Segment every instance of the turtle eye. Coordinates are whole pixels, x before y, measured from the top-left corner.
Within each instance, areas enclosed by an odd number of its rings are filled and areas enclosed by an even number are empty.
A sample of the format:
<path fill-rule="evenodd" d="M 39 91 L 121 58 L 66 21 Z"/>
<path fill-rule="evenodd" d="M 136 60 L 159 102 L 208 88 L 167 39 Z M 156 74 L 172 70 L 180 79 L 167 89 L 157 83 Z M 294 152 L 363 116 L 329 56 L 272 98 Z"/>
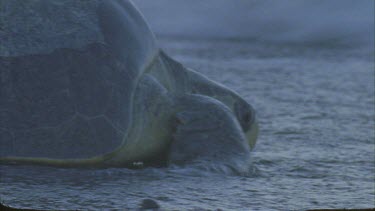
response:
<path fill-rule="evenodd" d="M 250 112 L 247 112 L 244 116 L 243 118 L 244 122 L 248 123 L 249 122 L 251 121 L 251 116 Z"/>
<path fill-rule="evenodd" d="M 243 130 L 246 131 L 250 128 L 252 121 L 253 116 L 252 115 L 252 111 L 251 106 L 244 102 L 237 102 L 234 107 L 235 113 L 239 122 L 241 125 Z"/>

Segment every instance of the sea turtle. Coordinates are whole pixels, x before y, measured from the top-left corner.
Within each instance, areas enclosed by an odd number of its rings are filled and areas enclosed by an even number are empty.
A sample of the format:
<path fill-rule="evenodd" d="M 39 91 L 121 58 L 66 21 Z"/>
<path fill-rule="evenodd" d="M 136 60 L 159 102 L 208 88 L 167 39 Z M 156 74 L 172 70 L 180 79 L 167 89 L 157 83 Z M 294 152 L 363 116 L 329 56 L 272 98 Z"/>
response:
<path fill-rule="evenodd" d="M 65 167 L 107 167 L 116 166 L 133 167 L 141 163 L 145 165 L 164 165 L 168 163 L 187 163 L 199 160 L 215 160 L 248 159 L 249 152 L 254 146 L 258 131 L 254 110 L 247 102 L 234 92 L 173 60 L 157 47 L 154 36 L 141 15 L 129 0 L 93 0 L 87 1 L 65 0 L 32 1 L 16 0 L 0 0 L 0 71 L 0 163 L 51 165 Z"/>

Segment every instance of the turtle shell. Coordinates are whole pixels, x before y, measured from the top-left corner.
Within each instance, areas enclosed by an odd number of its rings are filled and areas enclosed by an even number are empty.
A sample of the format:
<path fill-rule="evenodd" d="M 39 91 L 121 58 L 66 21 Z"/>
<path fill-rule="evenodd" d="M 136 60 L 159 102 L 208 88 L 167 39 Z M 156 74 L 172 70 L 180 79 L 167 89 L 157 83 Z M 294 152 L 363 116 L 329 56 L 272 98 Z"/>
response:
<path fill-rule="evenodd" d="M 62 159 L 67 158 L 88 158 L 113 151 L 123 143 L 130 123 L 134 92 L 140 77 L 147 66 L 153 59 L 158 51 L 154 40 L 154 36 L 140 14 L 128 0 L 93 0 L 87 1 L 65 0 L 37 0 L 33 1 L 15 0 L 0 0 L 0 38 L 1 42 L 0 55 L 0 157 L 16 156 L 21 157 L 38 157 Z"/>

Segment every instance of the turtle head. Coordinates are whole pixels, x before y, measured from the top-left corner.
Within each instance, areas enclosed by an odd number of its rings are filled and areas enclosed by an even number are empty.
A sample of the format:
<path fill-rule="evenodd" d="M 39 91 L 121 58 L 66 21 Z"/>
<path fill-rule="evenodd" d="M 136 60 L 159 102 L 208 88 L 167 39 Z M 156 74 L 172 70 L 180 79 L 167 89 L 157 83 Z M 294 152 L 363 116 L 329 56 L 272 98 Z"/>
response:
<path fill-rule="evenodd" d="M 248 141 L 250 147 L 252 150 L 255 146 L 258 134 L 258 125 L 256 117 L 256 113 L 255 111 L 250 104 L 249 104 L 244 100 L 239 97 L 235 99 L 235 101 L 233 111 L 237 119 L 240 124 L 245 135 Z"/>
<path fill-rule="evenodd" d="M 185 92 L 202 95 L 206 96 L 211 97 L 221 102 L 227 106 L 239 123 L 251 149 L 255 146 L 258 134 L 258 124 L 256 118 L 256 113 L 252 106 L 238 94 L 232 90 L 220 84 L 209 79 L 205 76 L 191 69 L 183 67 L 182 65 L 167 56 L 166 54 L 162 53 L 162 57 L 166 63 L 170 66 L 182 68 L 179 70 L 183 72 L 184 78 L 178 78 L 180 83 L 176 83 L 177 88 L 175 89 Z M 178 71 L 171 72 L 171 74 L 178 73 L 182 73 Z"/>

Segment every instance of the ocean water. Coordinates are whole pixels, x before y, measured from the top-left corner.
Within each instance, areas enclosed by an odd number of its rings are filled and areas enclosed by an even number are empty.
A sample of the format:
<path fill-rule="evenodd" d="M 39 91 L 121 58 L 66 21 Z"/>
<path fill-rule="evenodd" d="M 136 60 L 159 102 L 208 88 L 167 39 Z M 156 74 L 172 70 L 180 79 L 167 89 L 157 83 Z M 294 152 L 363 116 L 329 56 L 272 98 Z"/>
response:
<path fill-rule="evenodd" d="M 142 200 L 147 198 L 155 200 L 165 210 L 221 209 L 226 210 L 301 210 L 317 208 L 364 208 L 375 207 L 375 130 L 374 50 L 370 40 L 355 38 L 337 42 L 322 34 L 316 39 L 320 42 L 308 42 L 311 38 L 305 38 L 300 42 L 293 42 L 294 30 L 289 31 L 289 38 L 276 41 L 269 39 L 260 40 L 253 36 L 217 36 L 209 33 L 199 37 L 199 31 L 179 35 L 175 26 L 170 26 L 172 30 L 157 34 L 161 47 L 175 59 L 236 91 L 255 107 L 257 112 L 260 128 L 260 135 L 255 149 L 252 153 L 251 171 L 245 175 L 239 175 L 224 169 L 185 167 L 172 166 L 168 168 L 149 168 L 134 170 L 117 168 L 109 169 L 63 169 L 47 167 L 23 166 L 0 166 L 0 201 L 17 208 L 89 210 L 136 209 Z M 149 18 L 152 29 L 158 26 L 151 17 L 164 12 L 147 10 L 147 4 L 139 0 L 136 2 Z M 366 31 L 372 25 L 365 25 L 352 31 Z M 345 32 L 328 32 L 336 37 L 344 36 Z M 176 11 L 178 7 L 172 5 L 170 11 Z M 204 8 L 193 4 L 191 8 Z M 169 23 L 158 20 L 161 25 Z M 237 14 L 234 8 L 231 14 Z M 347 5 L 346 10 L 351 11 Z"/>

